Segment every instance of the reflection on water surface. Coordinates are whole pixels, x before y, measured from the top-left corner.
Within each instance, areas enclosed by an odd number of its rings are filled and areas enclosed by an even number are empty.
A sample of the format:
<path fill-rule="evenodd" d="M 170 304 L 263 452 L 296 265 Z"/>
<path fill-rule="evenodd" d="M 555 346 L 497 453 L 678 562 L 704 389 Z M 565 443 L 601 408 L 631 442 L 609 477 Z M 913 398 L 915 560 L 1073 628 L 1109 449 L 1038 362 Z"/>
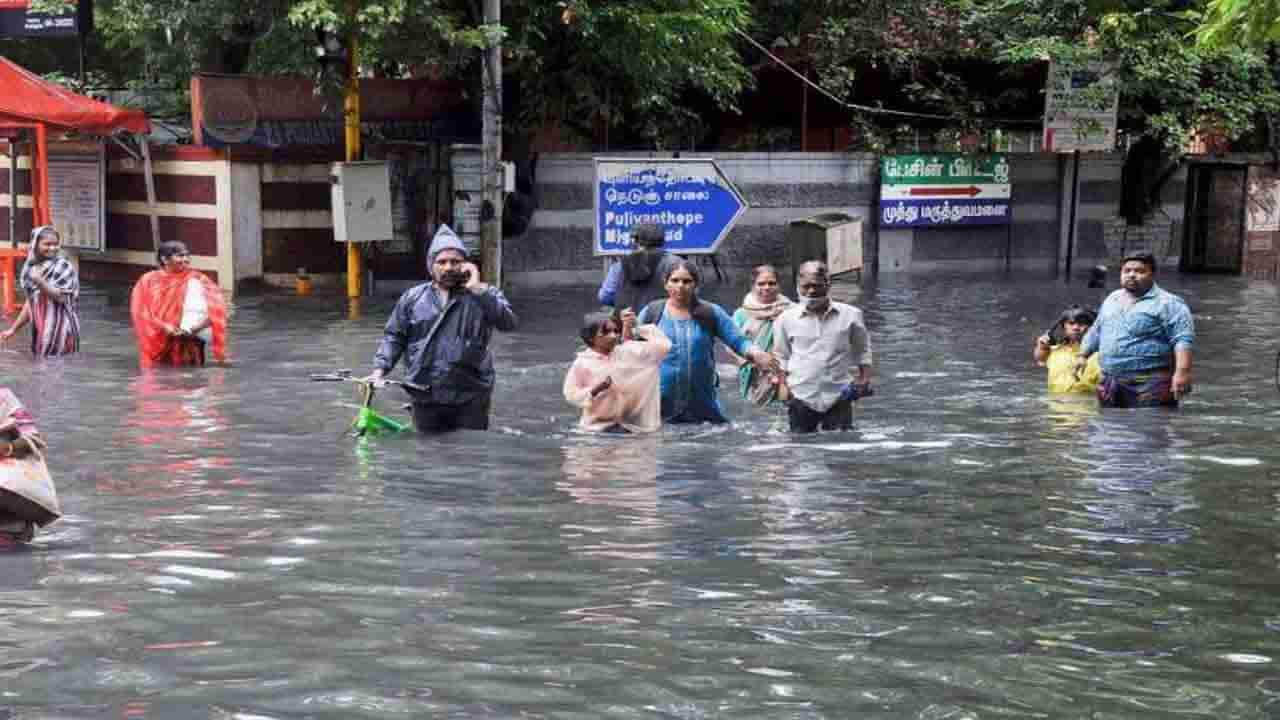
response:
<path fill-rule="evenodd" d="M 884 279 L 859 291 L 876 347 L 878 389 L 851 433 L 791 438 L 781 417 L 744 407 L 730 379 L 722 390 L 735 426 L 673 429 L 656 438 L 603 438 L 580 435 L 558 392 L 591 291 L 515 299 L 525 324 L 520 333 L 496 337 L 501 385 L 492 431 L 429 439 L 408 435 L 359 444 L 343 436 L 358 401 L 347 388 L 307 382 L 308 373 L 366 367 L 392 298 L 380 299 L 353 321 L 333 298 L 243 297 L 233 322 L 233 365 L 197 371 L 138 373 L 120 289 L 85 297 L 86 354 L 38 365 L 19 352 L 0 352 L 0 366 L 53 443 L 51 462 L 67 514 L 32 546 L 0 554 L 0 706 L 23 718 L 766 717 L 1272 717 L 1280 655 L 1276 526 L 1280 479 L 1271 469 L 1280 414 L 1274 379 L 1276 289 L 1236 279 L 1164 278 L 1191 302 L 1200 325 L 1195 395 L 1179 413 L 1099 412 L 1089 401 L 1045 397 L 1030 341 L 1067 303 L 1095 300 L 1091 291 L 1029 276 Z M 379 406 L 397 416 L 400 398 L 386 391 Z"/>

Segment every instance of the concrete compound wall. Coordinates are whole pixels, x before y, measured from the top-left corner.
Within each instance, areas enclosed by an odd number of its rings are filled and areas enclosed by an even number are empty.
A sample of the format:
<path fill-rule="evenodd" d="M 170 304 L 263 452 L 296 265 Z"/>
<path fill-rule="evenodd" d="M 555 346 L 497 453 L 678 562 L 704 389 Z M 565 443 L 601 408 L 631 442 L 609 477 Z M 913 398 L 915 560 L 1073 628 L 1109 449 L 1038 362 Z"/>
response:
<path fill-rule="evenodd" d="M 1251 278 L 1280 279 L 1280 229 L 1275 220 L 1280 216 L 1280 172 L 1268 164 L 1259 163 L 1248 168 L 1248 195 L 1246 213 L 1245 239 L 1242 256 L 1243 272 Z"/>
<path fill-rule="evenodd" d="M 31 186 L 31 158 L 27 155 L 20 155 L 16 157 L 17 167 L 15 174 L 16 186 L 16 213 L 11 206 L 11 202 L 9 170 L 15 159 L 8 154 L 7 147 L 5 152 L 0 153 L 0 236 L 5 244 L 10 244 L 15 238 L 10 238 L 10 214 L 15 212 L 16 242 L 27 243 L 33 226 L 33 216 Z"/>
<path fill-rule="evenodd" d="M 1068 245 L 1068 210 L 1071 198 L 1072 157 L 1041 153 L 1010 153 L 1013 194 L 1010 226 L 881 231 L 877 227 L 878 156 L 864 153 L 716 153 L 712 156 L 749 202 L 750 208 L 722 244 L 719 261 L 736 278 L 758 263 L 789 266 L 788 222 L 829 211 L 863 217 L 865 269 L 881 272 L 914 272 L 1063 267 Z M 203 148 L 174 148 L 156 153 L 156 180 L 162 237 L 185 240 L 192 248 L 195 264 L 229 290 L 240 280 L 289 275 L 300 266 L 337 276 L 345 269 L 340 246 L 332 241 L 327 162 L 232 156 Z M 592 254 L 594 165 L 591 153 L 543 154 L 538 161 L 535 191 L 537 207 L 526 233 L 504 240 L 504 270 L 508 284 L 520 288 L 599 282 L 606 263 Z M 1166 267 L 1176 266 L 1182 243 L 1186 174 L 1181 168 L 1161 191 L 1161 203 L 1142 226 L 1129 227 L 1118 215 L 1122 156 L 1106 154 L 1082 155 L 1073 266 L 1077 272 L 1133 249 L 1147 249 L 1166 259 Z M 137 275 L 154 265 L 141 163 L 112 152 L 108 173 L 107 252 L 83 254 L 85 279 Z M 18 229 L 21 240 L 30 231 L 30 161 L 19 157 Z M 0 225 L 7 236 L 7 172 L 0 172 Z M 632 153 L 630 157 L 668 157 L 651 153 Z M 0 157 L 0 169 L 7 170 L 8 157 Z"/>
<path fill-rule="evenodd" d="M 739 268 L 765 263 L 787 265 L 789 261 L 785 240 L 788 221 L 827 212 L 845 212 L 869 220 L 876 195 L 877 157 L 870 154 L 829 153 L 710 153 L 751 206 L 723 242 L 718 257 L 722 267 Z M 538 159 L 535 191 L 537 207 L 526 234 L 504 240 L 504 271 L 513 286 L 541 286 L 572 283 L 599 282 L 604 262 L 592 254 L 594 166 L 591 153 L 542 154 Z M 874 263 L 875 249 L 871 232 L 864 237 L 864 262 Z M 671 157 L 655 153 L 610 153 L 609 157 Z"/>
<path fill-rule="evenodd" d="M 999 269 L 1005 267 L 1062 268 L 1067 254 L 1073 161 L 1071 156 L 1042 153 L 1009 153 L 1013 188 L 1011 225 L 881 231 L 876 226 L 879 156 L 863 153 L 708 153 L 696 157 L 713 157 L 752 206 L 721 245 L 720 265 L 736 270 L 762 263 L 788 265 L 787 224 L 792 220 L 826 212 L 845 212 L 865 219 L 864 263 L 878 272 L 914 272 Z M 504 270 L 511 285 L 529 287 L 599 281 L 605 262 L 592 255 L 593 173 L 592 154 L 562 153 L 539 156 L 535 189 L 537 208 L 525 235 L 504 240 Z M 1080 178 L 1072 266 L 1080 272 L 1139 244 L 1169 258 L 1180 251 L 1186 171 L 1182 169 L 1163 187 L 1160 206 L 1144 226 L 1131 228 L 1118 216 L 1122 159 L 1120 154 L 1083 154 L 1080 160 Z M 611 155 L 611 157 L 670 157 L 656 152 Z"/>

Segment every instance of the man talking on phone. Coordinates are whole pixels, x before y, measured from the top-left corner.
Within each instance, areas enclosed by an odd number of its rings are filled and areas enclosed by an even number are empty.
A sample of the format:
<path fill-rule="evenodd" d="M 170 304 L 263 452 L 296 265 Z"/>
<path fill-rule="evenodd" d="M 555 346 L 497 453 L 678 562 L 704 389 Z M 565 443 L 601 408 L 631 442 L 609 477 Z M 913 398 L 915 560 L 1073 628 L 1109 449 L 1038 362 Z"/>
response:
<path fill-rule="evenodd" d="M 403 356 L 406 364 L 405 379 L 426 389 L 412 392 L 414 425 L 420 433 L 439 433 L 462 429 L 487 430 L 495 376 L 489 343 L 493 330 L 514 331 L 519 321 L 501 290 L 481 282 L 478 268 L 466 259 L 465 247 L 448 225 L 441 225 L 428 248 L 428 269 L 432 280 L 406 290 L 399 299 L 385 327 L 384 336 L 373 359 L 374 370 L 368 379 L 376 382 L 389 373 Z"/>

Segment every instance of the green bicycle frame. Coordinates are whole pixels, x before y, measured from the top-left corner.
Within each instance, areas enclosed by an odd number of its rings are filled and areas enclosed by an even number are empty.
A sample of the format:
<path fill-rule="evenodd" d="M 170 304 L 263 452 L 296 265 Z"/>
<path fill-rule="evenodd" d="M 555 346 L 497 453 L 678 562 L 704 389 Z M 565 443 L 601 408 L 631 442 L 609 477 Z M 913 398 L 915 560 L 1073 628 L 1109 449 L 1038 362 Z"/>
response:
<path fill-rule="evenodd" d="M 363 390 L 364 399 L 361 407 L 351 426 L 353 434 L 359 437 L 399 433 L 409 429 L 408 425 L 379 414 L 372 406 L 375 391 L 372 384 L 365 384 Z"/>

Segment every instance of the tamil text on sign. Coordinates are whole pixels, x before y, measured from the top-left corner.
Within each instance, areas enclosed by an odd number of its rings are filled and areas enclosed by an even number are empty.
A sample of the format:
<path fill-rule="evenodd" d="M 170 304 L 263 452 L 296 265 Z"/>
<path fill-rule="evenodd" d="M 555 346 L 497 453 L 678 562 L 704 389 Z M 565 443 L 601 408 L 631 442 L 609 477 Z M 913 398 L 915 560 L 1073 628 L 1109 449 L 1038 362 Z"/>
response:
<path fill-rule="evenodd" d="M 1055 152 L 1087 151 L 1108 152 L 1115 149 L 1117 124 L 1118 90 L 1113 72 L 1103 63 L 1089 63 L 1076 67 L 1057 62 L 1051 63 L 1047 80 L 1043 138 L 1044 150 Z"/>
<path fill-rule="evenodd" d="M 966 225 L 1001 225 L 1010 223 L 1011 187 L 1007 157 L 1000 154 L 976 155 L 943 153 L 927 155 L 886 156 L 881 163 L 880 226 L 889 228 L 900 227 Z"/>
<path fill-rule="evenodd" d="M 49 175 L 49 202 L 54 226 L 61 238 L 64 247 L 100 251 L 104 250 L 105 193 L 105 155 L 95 155 L 51 156 L 48 161 Z"/>
<path fill-rule="evenodd" d="M 722 240 L 747 207 L 746 201 L 713 161 L 708 159 L 600 159 L 595 160 L 595 253 L 604 255 L 629 253 L 632 249 L 631 228 L 641 224 L 656 224 L 664 229 L 667 251 L 684 254 L 714 254 Z"/>

